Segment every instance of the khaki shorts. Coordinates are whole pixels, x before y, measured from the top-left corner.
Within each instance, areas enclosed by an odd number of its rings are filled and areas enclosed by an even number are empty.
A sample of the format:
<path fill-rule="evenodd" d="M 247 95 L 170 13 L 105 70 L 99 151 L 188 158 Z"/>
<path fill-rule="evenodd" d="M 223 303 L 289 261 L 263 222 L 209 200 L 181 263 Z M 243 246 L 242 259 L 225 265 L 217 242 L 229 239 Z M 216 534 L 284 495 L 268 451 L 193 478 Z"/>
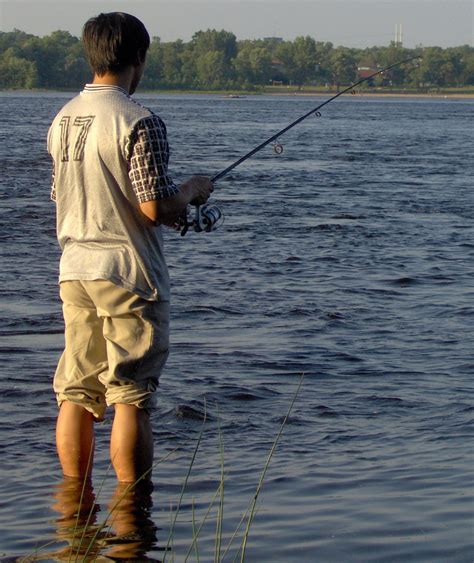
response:
<path fill-rule="evenodd" d="M 162 369 L 168 357 L 169 339 L 169 303 L 148 301 L 106 280 L 83 281 L 75 280 L 60 283 L 60 289 L 65 325 L 65 349 L 60 359 L 54 379 L 54 388 L 59 406 L 65 400 L 81 405 L 101 421 L 104 417 L 106 406 L 118 403 L 130 404 L 147 410 L 155 406 L 155 394 Z"/>

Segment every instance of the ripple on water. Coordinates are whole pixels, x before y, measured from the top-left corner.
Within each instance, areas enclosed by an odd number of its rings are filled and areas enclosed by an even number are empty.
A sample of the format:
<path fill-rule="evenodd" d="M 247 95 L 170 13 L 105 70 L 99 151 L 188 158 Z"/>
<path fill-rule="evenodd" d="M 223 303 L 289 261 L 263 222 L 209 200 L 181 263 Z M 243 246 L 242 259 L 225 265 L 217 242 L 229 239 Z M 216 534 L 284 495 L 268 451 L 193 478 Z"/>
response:
<path fill-rule="evenodd" d="M 226 214 L 226 224 L 215 233 L 182 237 L 164 233 L 173 286 L 172 351 L 160 382 L 157 411 L 152 416 L 157 455 L 156 484 L 148 517 L 158 530 L 155 539 L 136 538 L 151 559 L 161 560 L 170 522 L 170 506 L 176 507 L 197 441 L 201 439 L 176 528 L 174 543 L 176 560 L 183 560 L 192 536 L 193 509 L 201 522 L 221 479 L 221 435 L 225 461 L 224 531 L 228 540 L 253 498 L 262 471 L 302 373 L 303 386 L 269 466 L 250 537 L 249 561 L 418 561 L 471 561 L 472 451 L 472 256 L 473 212 L 471 133 L 466 120 L 472 101 L 373 99 L 355 96 L 327 108 L 327 119 L 303 125 L 279 159 L 264 150 L 217 185 L 214 197 Z M 62 344 L 62 320 L 57 295 L 58 249 L 54 232 L 54 207 L 49 201 L 49 162 L 43 146 L 50 118 L 70 94 L 1 94 L 0 114 L 8 125 L 8 143 L 0 143 L 4 174 L 0 175 L 0 215 L 3 221 L 0 350 L 2 362 L 0 417 L 0 455 L 3 473 L 0 488 L 1 557 L 23 556 L 57 536 L 59 516 L 53 507 L 60 472 L 54 445 L 56 406 L 50 385 Z M 173 151 L 172 172 L 178 182 L 201 167 L 222 168 L 267 129 L 280 126 L 285 115 L 304 114 L 308 98 L 256 96 L 229 101 L 207 96 L 148 95 L 143 99 L 166 119 Z M 95 426 L 97 443 L 95 483 L 100 522 L 114 493 L 107 455 L 111 419 Z M 215 520 L 202 530 L 199 548 L 201 560 L 214 558 Z M 25 128 L 18 127 L 17 115 L 36 116 L 25 146 Z M 96 554 L 106 559 L 108 549 L 121 543 L 115 534 Z"/>

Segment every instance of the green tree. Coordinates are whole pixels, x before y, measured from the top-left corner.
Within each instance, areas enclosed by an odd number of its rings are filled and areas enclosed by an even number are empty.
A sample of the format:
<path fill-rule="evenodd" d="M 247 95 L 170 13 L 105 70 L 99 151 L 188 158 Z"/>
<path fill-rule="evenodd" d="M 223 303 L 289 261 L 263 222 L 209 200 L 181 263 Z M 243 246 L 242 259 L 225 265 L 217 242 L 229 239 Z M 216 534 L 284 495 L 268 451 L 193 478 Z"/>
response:
<path fill-rule="evenodd" d="M 356 59 L 352 50 L 344 47 L 338 47 L 331 53 L 330 68 L 334 84 L 339 91 L 341 84 L 348 84 L 355 81 L 357 69 Z"/>
<path fill-rule="evenodd" d="M 301 87 L 305 83 L 315 82 L 320 68 L 317 45 L 313 38 L 307 36 L 305 37 L 298 37 L 292 42 L 285 42 L 279 45 L 276 52 L 278 59 L 282 61 L 285 69 L 285 73 L 289 80 Z"/>
<path fill-rule="evenodd" d="M 467 47 L 472 50 L 465 52 L 462 56 L 462 61 L 463 65 L 461 78 L 460 79 L 460 83 L 463 85 L 474 85 L 474 49 Z"/>
<path fill-rule="evenodd" d="M 410 50 L 404 48 L 399 44 L 392 41 L 388 47 L 380 50 L 380 55 L 378 58 L 378 64 L 383 67 L 387 67 L 407 59 L 414 54 L 409 51 Z M 408 63 L 396 67 L 390 70 L 387 77 L 394 86 L 402 86 L 406 81 L 407 74 L 415 63 Z M 379 80 L 382 81 L 384 77 L 380 77 Z"/>
<path fill-rule="evenodd" d="M 316 76 L 318 60 L 317 55 L 316 43 L 314 39 L 308 36 L 304 37 L 297 37 L 293 43 L 293 60 L 294 66 L 293 71 L 294 81 L 299 85 L 313 81 Z"/>
<path fill-rule="evenodd" d="M 13 47 L 5 51 L 0 57 L 0 88 L 10 89 L 11 88 L 22 88 L 29 89 L 35 87 L 38 79 L 36 66 L 34 62 L 15 56 Z"/>
<path fill-rule="evenodd" d="M 338 87 L 357 80 L 357 65 L 378 68 L 388 66 L 417 54 L 422 54 L 423 58 L 419 63 L 413 62 L 398 66 L 375 80 L 380 84 L 389 82 L 396 86 L 442 87 L 470 85 L 474 84 L 474 48 L 466 45 L 444 49 L 437 47 L 407 49 L 393 42 L 387 46 L 375 46 L 364 49 L 335 48 L 329 42 L 318 42 L 308 36 L 289 41 L 274 39 L 237 41 L 232 32 L 209 30 L 194 33 L 192 41 L 185 43 L 181 41 L 162 43 L 158 37 L 153 38 L 147 58 L 147 67 L 142 84 L 143 88 L 173 87 L 184 88 L 207 88 L 250 87 L 267 83 L 271 79 L 290 81 L 298 85 L 334 83 Z M 6 88 L 20 87 L 67 88 L 76 89 L 89 79 L 90 73 L 81 42 L 66 31 L 56 31 L 44 37 L 37 37 L 19 30 L 0 32 L 0 86 Z"/>
<path fill-rule="evenodd" d="M 30 38 L 23 44 L 22 49 L 23 56 L 27 59 L 36 63 L 38 74 L 38 86 L 47 88 L 64 87 L 72 86 L 67 74 L 71 67 L 71 58 L 67 59 L 69 54 L 79 42 L 79 40 L 66 31 L 56 31 L 48 36 L 42 38 L 34 37 Z"/>
<path fill-rule="evenodd" d="M 179 56 L 181 63 L 181 76 L 182 84 L 188 87 L 199 87 L 197 75 L 196 62 L 196 56 L 194 52 L 191 44 L 186 44 L 183 50 Z"/>
<path fill-rule="evenodd" d="M 62 72 L 63 76 L 63 87 L 75 89 L 80 87 L 91 79 L 92 72 L 86 59 L 82 44 L 83 43 L 77 42 L 70 46 L 64 59 Z"/>
<path fill-rule="evenodd" d="M 331 61 L 331 57 L 333 50 L 333 44 L 330 42 L 322 42 L 320 41 L 315 44 L 316 53 L 315 56 L 316 62 L 315 71 L 317 84 L 325 84 L 332 81 L 332 75 L 330 69 Z"/>
<path fill-rule="evenodd" d="M 257 44 L 253 44 L 249 42 L 242 47 L 233 61 L 234 67 L 237 74 L 236 78 L 239 84 L 243 84 L 247 88 L 253 85 L 260 85 L 267 84 L 271 78 L 272 72 L 272 58 L 270 52 L 264 47 Z"/>
<path fill-rule="evenodd" d="M 226 86 L 226 67 L 224 55 L 221 51 L 209 51 L 199 56 L 196 62 L 197 82 L 199 86 L 203 88 L 218 89 Z"/>
<path fill-rule="evenodd" d="M 142 89 L 153 89 L 159 87 L 162 78 L 163 64 L 163 48 L 159 37 L 153 37 L 146 58 L 146 69 L 140 85 Z"/>
<path fill-rule="evenodd" d="M 231 83 L 234 78 L 234 67 L 232 63 L 237 54 L 237 42 L 234 34 L 224 30 L 218 31 L 209 29 L 206 31 L 200 31 L 194 34 L 191 41 L 190 47 L 193 53 L 197 76 L 197 82 L 204 87 L 208 87 L 212 83 L 214 88 L 225 87 Z M 214 59 L 218 65 L 217 69 L 209 75 L 210 77 L 206 84 L 203 74 L 203 70 L 206 66 L 208 61 Z M 220 82 L 215 82 L 217 74 L 221 77 Z M 214 54 L 211 56 L 207 56 L 209 52 Z M 219 56 L 215 55 L 219 52 Z"/>
<path fill-rule="evenodd" d="M 183 55 L 185 48 L 184 43 L 180 40 L 175 42 L 163 44 L 163 74 L 162 78 L 164 83 L 170 86 L 174 86 L 185 85 L 182 72 L 183 60 Z"/>
<path fill-rule="evenodd" d="M 417 73 L 415 73 L 419 86 L 424 87 L 435 86 L 439 87 L 443 86 L 450 85 L 454 79 L 456 72 L 455 66 L 442 48 L 438 47 L 430 47 L 423 50 L 423 55 Z"/>
<path fill-rule="evenodd" d="M 199 31 L 194 34 L 191 41 L 193 49 L 197 56 L 203 55 L 208 52 L 221 52 L 226 63 L 230 62 L 237 54 L 237 43 L 236 36 L 232 33 L 224 30 L 218 31 L 214 29 L 209 29 L 205 31 Z"/>
<path fill-rule="evenodd" d="M 13 48 L 18 51 L 27 40 L 34 37 L 34 35 L 28 34 L 15 28 L 12 32 L 0 32 L 0 53 L 2 53 L 8 49 Z"/>

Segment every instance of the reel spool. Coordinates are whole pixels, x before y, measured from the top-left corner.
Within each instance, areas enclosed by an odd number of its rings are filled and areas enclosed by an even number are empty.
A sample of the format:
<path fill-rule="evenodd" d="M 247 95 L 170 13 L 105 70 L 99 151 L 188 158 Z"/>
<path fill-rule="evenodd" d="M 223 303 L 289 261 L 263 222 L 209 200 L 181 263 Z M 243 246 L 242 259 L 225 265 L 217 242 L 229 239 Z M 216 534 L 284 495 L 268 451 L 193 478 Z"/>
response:
<path fill-rule="evenodd" d="M 217 206 L 213 204 L 206 203 L 206 204 L 197 207 L 194 222 L 194 228 L 195 232 L 210 232 L 217 229 L 222 224 L 218 222 L 223 218 L 223 214 Z"/>
<path fill-rule="evenodd" d="M 190 221 L 186 211 L 183 215 L 182 222 L 183 226 L 181 232 L 181 237 L 186 234 L 190 227 L 196 232 L 210 232 L 215 230 L 223 224 L 224 216 L 218 205 L 207 203 L 196 207 L 194 219 Z"/>

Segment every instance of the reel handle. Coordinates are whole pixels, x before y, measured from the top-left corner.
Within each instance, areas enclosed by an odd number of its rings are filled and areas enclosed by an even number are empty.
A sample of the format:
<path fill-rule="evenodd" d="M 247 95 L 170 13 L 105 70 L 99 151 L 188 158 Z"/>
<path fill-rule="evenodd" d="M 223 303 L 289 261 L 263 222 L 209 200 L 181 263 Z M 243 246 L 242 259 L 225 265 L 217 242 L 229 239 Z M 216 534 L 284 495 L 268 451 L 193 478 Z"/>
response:
<path fill-rule="evenodd" d="M 181 219 L 183 226 L 181 232 L 181 236 L 185 236 L 191 226 L 195 232 L 210 232 L 216 229 L 219 222 L 223 217 L 221 210 L 215 204 L 204 203 L 206 204 L 195 206 L 195 215 L 193 220 L 189 221 L 187 209 L 183 212 Z"/>
<path fill-rule="evenodd" d="M 183 211 L 179 219 L 179 222 L 182 226 L 180 233 L 180 234 L 183 238 L 187 233 L 189 229 L 189 227 L 193 226 L 194 221 L 189 221 L 188 218 L 188 207 L 190 206 L 186 206 L 186 207 Z"/>

